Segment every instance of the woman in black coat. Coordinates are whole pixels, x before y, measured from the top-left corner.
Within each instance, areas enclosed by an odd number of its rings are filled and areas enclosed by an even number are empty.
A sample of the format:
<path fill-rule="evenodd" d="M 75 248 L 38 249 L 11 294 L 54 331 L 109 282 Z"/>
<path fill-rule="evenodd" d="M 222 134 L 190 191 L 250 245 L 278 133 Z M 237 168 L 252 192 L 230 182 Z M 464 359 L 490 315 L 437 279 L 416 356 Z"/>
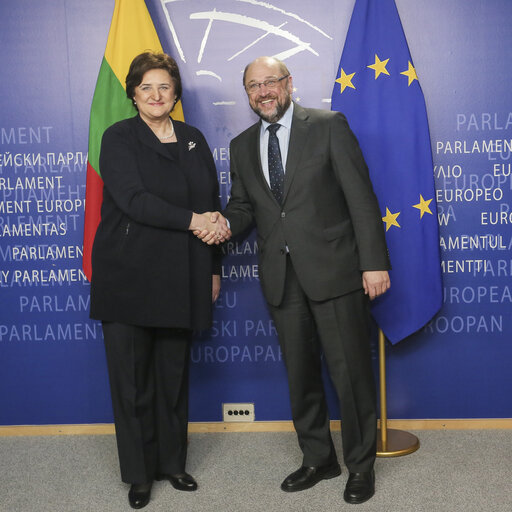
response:
<path fill-rule="evenodd" d="M 121 121 L 108 128 L 103 135 L 100 157 L 100 169 L 104 185 L 101 219 L 94 242 L 92 256 L 91 317 L 102 321 L 107 357 L 122 481 L 130 484 L 129 501 L 132 508 L 143 508 L 149 501 L 152 482 L 167 477 L 176 489 L 193 491 L 198 484 L 185 470 L 188 416 L 188 365 L 192 329 L 207 329 L 211 324 L 211 307 L 220 292 L 220 260 L 217 252 L 193 236 L 192 230 L 216 231 L 219 241 L 230 235 L 224 226 L 210 221 L 210 211 L 219 210 L 218 182 L 214 162 L 207 143 L 199 130 L 182 122 L 171 120 L 169 115 L 181 95 L 181 82 L 178 67 L 170 56 L 146 52 L 134 58 L 126 79 L 126 92 L 140 113 L 135 117 Z"/>

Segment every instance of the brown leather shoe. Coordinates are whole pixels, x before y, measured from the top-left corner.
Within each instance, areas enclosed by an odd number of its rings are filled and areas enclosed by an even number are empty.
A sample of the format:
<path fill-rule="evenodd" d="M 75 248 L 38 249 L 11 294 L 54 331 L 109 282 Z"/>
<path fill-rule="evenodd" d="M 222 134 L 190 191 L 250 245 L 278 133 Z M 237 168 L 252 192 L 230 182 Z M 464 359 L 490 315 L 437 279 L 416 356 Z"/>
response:
<path fill-rule="evenodd" d="M 350 473 L 349 476 L 344 493 L 344 499 L 347 503 L 354 504 L 360 504 L 370 499 L 374 495 L 375 489 L 375 480 L 374 469 L 368 472 Z"/>
<path fill-rule="evenodd" d="M 281 487 L 282 491 L 291 492 L 301 491 L 312 487 L 322 480 L 329 479 L 339 476 L 341 473 L 340 465 L 336 462 L 326 465 L 309 467 L 303 466 L 291 474 L 282 482 Z"/>

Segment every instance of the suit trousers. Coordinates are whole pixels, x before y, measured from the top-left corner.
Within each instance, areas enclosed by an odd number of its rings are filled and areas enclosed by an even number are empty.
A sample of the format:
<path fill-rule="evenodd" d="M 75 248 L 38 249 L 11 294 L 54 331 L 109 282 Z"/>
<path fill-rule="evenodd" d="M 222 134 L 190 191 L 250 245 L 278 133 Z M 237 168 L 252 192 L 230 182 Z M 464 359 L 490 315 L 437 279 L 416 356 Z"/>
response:
<path fill-rule="evenodd" d="M 112 322 L 102 322 L 103 328 L 121 474 L 123 482 L 137 484 L 151 482 L 159 475 L 177 474 L 184 471 L 187 450 L 188 408 L 188 374 L 191 331 L 183 329 L 142 327 Z"/>
<path fill-rule="evenodd" d="M 297 433 L 299 445 L 303 452 L 303 465 L 308 466 L 322 465 L 334 462 L 336 455 L 331 437 L 329 417 L 322 376 L 321 355 L 323 351 L 331 379 L 338 396 L 342 419 L 342 436 L 344 461 L 350 472 L 360 472 L 372 470 L 376 455 L 376 392 L 371 358 L 369 302 L 362 289 L 335 298 L 320 302 L 309 299 L 302 289 L 289 255 L 287 263 L 284 298 L 279 306 L 269 306 L 277 331 L 287 370 L 293 422 Z"/>

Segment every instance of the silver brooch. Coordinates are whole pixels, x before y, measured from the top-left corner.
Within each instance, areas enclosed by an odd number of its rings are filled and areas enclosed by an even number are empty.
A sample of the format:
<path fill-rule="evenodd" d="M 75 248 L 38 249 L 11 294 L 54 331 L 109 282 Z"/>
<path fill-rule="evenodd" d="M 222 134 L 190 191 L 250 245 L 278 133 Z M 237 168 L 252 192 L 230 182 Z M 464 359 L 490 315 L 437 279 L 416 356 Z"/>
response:
<path fill-rule="evenodd" d="M 190 151 L 196 147 L 196 143 L 192 141 L 189 141 L 188 144 L 188 150 Z"/>

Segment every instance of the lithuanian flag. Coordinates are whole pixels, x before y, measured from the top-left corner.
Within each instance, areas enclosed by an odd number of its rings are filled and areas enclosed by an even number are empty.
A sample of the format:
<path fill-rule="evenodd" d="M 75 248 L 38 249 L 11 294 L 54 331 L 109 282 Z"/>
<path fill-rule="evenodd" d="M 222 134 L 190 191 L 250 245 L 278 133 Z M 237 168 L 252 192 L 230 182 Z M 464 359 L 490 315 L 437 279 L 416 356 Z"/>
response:
<path fill-rule="evenodd" d="M 91 260 L 92 245 L 99 222 L 103 191 L 103 183 L 99 166 L 99 155 L 102 136 L 106 128 L 118 121 L 135 115 L 136 111 L 131 102 L 126 96 L 124 85 L 130 64 L 134 57 L 145 51 L 162 52 L 162 48 L 144 0 L 116 0 L 105 52 L 100 69 L 93 98 L 90 117 L 88 157 L 86 185 L 86 198 L 83 252 L 83 270 L 89 281 L 92 275 Z M 174 108 L 172 118 L 183 120 L 181 101 Z"/>

